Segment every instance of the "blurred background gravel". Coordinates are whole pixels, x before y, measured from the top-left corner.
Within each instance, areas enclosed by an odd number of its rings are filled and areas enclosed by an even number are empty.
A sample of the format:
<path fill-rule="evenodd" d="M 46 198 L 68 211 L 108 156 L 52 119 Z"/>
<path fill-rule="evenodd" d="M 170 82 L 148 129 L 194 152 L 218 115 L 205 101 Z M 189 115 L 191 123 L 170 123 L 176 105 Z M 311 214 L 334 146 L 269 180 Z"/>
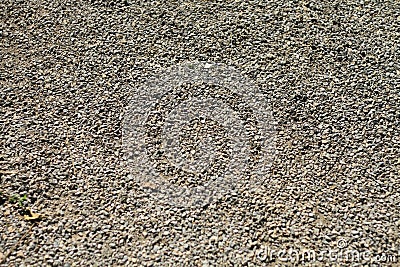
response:
<path fill-rule="evenodd" d="M 0 189 L 7 194 L 28 194 L 26 205 L 48 217 L 32 226 L 20 218 L 18 204 L 3 203 L 0 207 L 0 260 L 12 249 L 3 266 L 46 265 L 64 266 L 113 265 L 229 266 L 240 265 L 255 266 L 280 263 L 259 260 L 256 251 L 268 248 L 326 249 L 335 248 L 338 240 L 345 239 L 350 249 L 395 255 L 400 263 L 400 188 L 400 80 L 399 75 L 400 1 L 208 1 L 5 1 L 0 2 L 0 155 Z M 277 154 L 265 186 L 258 191 L 242 192 L 200 210 L 160 206 L 147 200 L 145 192 L 131 180 L 122 166 L 121 121 L 132 90 L 158 69 L 191 60 L 219 62 L 240 70 L 260 86 L 271 104 L 277 124 Z"/>

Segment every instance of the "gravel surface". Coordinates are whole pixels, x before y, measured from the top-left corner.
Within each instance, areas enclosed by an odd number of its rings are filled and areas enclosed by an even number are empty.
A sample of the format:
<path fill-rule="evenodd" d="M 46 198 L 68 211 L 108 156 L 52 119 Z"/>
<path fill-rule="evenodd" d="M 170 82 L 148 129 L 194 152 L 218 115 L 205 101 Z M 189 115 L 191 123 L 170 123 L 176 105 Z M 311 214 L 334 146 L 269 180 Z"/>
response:
<path fill-rule="evenodd" d="M 399 66 L 400 36 L 400 2 L 396 1 L 238 1 L 67 1 L 29 1 L 3 0 L 0 4 L 0 56 L 0 191 L 0 266 L 71 266 L 108 265 L 151 266 L 256 266 L 281 263 L 282 259 L 262 257 L 268 250 L 297 249 L 321 251 L 338 248 L 367 251 L 376 258 L 350 261 L 345 264 L 375 265 L 386 254 L 384 265 L 394 265 L 394 261 L 400 262 L 400 70 Z M 258 85 L 271 106 L 276 123 L 276 150 L 274 160 L 263 186 L 255 190 L 242 190 L 203 207 L 183 207 L 164 205 L 152 200 L 124 166 L 121 126 L 125 110 L 137 87 L 162 68 L 190 61 L 218 62 L 235 68 Z M 40 221 L 34 222 L 23 220 L 24 206 L 46 216 Z M 28 196 L 21 204 L 11 204 L 7 197 L 15 194 Z M 332 265 L 326 257 L 317 263 Z"/>

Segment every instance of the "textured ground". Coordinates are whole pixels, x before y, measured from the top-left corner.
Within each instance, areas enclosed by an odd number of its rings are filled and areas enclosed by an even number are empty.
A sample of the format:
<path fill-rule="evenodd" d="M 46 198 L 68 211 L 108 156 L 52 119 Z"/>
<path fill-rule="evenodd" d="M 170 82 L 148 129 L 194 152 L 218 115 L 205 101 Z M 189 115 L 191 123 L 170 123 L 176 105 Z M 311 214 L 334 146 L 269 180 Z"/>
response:
<path fill-rule="evenodd" d="M 279 264 L 278 260 L 263 260 L 259 253 L 267 248 L 284 249 L 290 248 L 322 250 L 336 247 L 339 240 L 345 240 L 348 248 L 380 255 L 395 255 L 400 263 L 400 66 L 400 3 L 396 1 L 250 1 L 106 1 L 22 1 L 5 0 L 0 2 L 0 191 L 7 195 L 26 194 L 28 199 L 22 204 L 47 216 L 37 223 L 25 222 L 20 213 L 22 208 L 3 197 L 0 207 L 0 260 L 4 266 L 67 266 L 110 265 L 217 266 Z M 160 68 L 191 60 L 219 62 L 236 68 L 259 85 L 270 102 L 277 125 L 276 157 L 263 188 L 256 192 L 244 192 L 199 209 L 168 207 L 149 202 L 144 192 L 122 167 L 121 123 L 124 109 L 132 95 L 131 90 Z M 319 263 L 333 265 L 325 259 Z"/>

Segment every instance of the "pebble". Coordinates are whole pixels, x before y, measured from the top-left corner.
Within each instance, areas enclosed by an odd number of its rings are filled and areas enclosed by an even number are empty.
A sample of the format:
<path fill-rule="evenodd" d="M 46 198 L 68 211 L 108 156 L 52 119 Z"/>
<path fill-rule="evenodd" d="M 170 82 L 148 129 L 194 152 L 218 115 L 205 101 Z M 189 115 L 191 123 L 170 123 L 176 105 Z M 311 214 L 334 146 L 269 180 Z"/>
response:
<path fill-rule="evenodd" d="M 0 191 L 10 195 L 26 193 L 28 200 L 22 204 L 46 215 L 45 219 L 33 226 L 22 218 L 19 205 L 0 199 L 0 266 L 88 266 L 92 265 L 185 266 L 264 265 L 256 256 L 259 247 L 326 250 L 326 241 L 336 250 L 335 241 L 343 239 L 351 249 L 396 255 L 400 246 L 398 235 L 400 195 L 399 186 L 400 155 L 398 37 L 399 8 L 390 1 L 353 2 L 251 1 L 96 1 L 20 1 L 6 0 L 1 2 L 2 24 L 1 30 L 0 149 Z M 154 186 L 141 188 L 123 167 L 122 126 L 125 109 L 136 90 L 156 72 L 182 62 L 207 61 L 207 69 L 212 69 L 212 62 L 222 63 L 238 70 L 258 86 L 271 107 L 276 124 L 276 146 L 274 161 L 259 190 L 250 190 L 245 186 L 234 196 L 220 198 L 208 206 L 181 208 L 149 198 Z M 1 261 L 25 233 L 29 233 L 10 256 Z"/>

